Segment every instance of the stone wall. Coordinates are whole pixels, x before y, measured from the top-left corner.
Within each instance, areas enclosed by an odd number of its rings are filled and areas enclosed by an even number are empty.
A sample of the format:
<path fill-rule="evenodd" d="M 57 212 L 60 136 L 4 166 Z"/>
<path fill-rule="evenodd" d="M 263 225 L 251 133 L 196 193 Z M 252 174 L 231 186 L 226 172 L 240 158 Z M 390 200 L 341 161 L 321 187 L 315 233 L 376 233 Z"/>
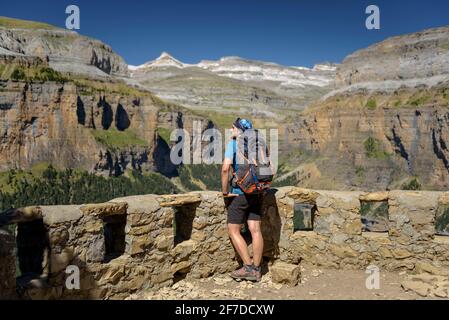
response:
<path fill-rule="evenodd" d="M 280 245 L 281 251 L 281 260 L 292 263 L 297 263 L 302 260 L 321 266 L 346 269 L 361 269 L 373 264 L 382 269 L 391 270 L 412 270 L 417 272 L 431 270 L 437 273 L 439 268 L 444 274 L 449 265 L 449 237 L 436 235 L 435 224 L 435 215 L 438 207 L 447 204 L 447 193 L 439 192 L 418 192 L 396 191 L 376 193 L 325 191 L 309 191 L 294 188 L 279 197 L 278 202 L 282 205 L 281 216 L 284 220 Z M 388 215 L 387 232 L 364 232 L 360 212 L 361 200 L 375 202 L 385 200 L 388 204 Z M 316 205 L 313 231 L 298 231 L 294 232 L 291 220 L 292 214 L 291 206 L 294 201 L 309 202 Z"/>
<path fill-rule="evenodd" d="M 148 195 L 126 197 L 99 204 L 60 206 L 39 206 L 11 210 L 0 215 L 0 224 L 19 224 L 19 234 L 30 221 L 43 221 L 47 239 L 40 241 L 26 241 L 29 252 L 42 252 L 40 274 L 22 274 L 17 281 L 19 297 L 25 299 L 122 299 L 138 291 L 171 285 L 182 278 L 201 278 L 232 271 L 240 264 L 227 235 L 225 204 L 218 192 L 192 192 L 187 194 L 158 196 Z M 435 235 L 436 215 L 439 207 L 449 204 L 449 195 L 441 192 L 417 192 L 395 191 L 379 193 L 316 191 L 292 187 L 272 189 L 264 199 L 262 229 L 265 242 L 264 257 L 269 266 L 275 260 L 295 265 L 303 261 L 325 267 L 349 269 L 359 269 L 375 263 L 381 269 L 423 271 L 444 275 L 449 265 L 449 237 Z M 0 287 L 0 297 L 9 297 L 14 292 L 15 278 L 15 254 L 13 241 L 2 241 L 13 237 L 2 232 L 0 242 L 0 280 L 6 283 Z M 367 202 L 388 202 L 386 232 L 363 232 L 366 222 L 360 213 L 361 200 Z M 311 219 L 310 223 L 300 223 L 309 230 L 296 230 L 294 219 L 298 219 L 295 204 L 310 204 L 312 215 L 302 215 L 300 219 Z M 69 290 L 65 284 L 72 273 L 66 273 L 68 266 L 77 266 L 80 272 L 80 289 Z M 17 234 L 17 246 L 23 248 L 24 240 Z M 242 230 L 246 239 L 250 242 L 248 231 Z M 19 255 L 19 266 L 27 262 Z"/>
<path fill-rule="evenodd" d="M 14 253 L 14 237 L 6 231 L 0 229 L 0 297 L 4 299 L 12 299 L 16 297 L 16 284 L 15 275 L 16 271 Z"/>

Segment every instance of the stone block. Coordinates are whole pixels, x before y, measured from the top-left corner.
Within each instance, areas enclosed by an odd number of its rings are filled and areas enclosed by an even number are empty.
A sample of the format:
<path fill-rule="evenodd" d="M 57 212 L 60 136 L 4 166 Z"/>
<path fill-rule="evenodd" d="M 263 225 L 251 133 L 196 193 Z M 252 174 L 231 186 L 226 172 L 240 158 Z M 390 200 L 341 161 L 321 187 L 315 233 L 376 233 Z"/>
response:
<path fill-rule="evenodd" d="M 177 261 L 181 261 L 187 259 L 196 249 L 197 245 L 196 241 L 192 240 L 188 240 L 180 243 L 176 245 L 176 246 L 172 251 L 172 255 L 176 262 Z"/>
<path fill-rule="evenodd" d="M 59 205 L 55 206 L 40 206 L 42 213 L 43 220 L 45 224 L 50 226 L 56 224 L 67 222 L 76 221 L 82 217 L 82 213 L 79 205 Z"/>
<path fill-rule="evenodd" d="M 124 275 L 125 274 L 124 267 L 123 265 L 116 265 L 112 263 L 106 267 L 99 281 L 100 285 L 104 285 L 108 283 L 113 284 L 111 285 L 116 285 L 119 281 Z"/>
<path fill-rule="evenodd" d="M 196 193 L 188 193 L 190 194 L 170 195 L 164 195 L 159 197 L 158 200 L 160 204 L 161 207 L 170 207 L 181 206 L 196 203 L 201 202 L 201 195 Z"/>
<path fill-rule="evenodd" d="M 358 253 L 352 249 L 348 246 L 344 245 L 330 245 L 329 248 L 332 253 L 340 258 L 353 258 L 358 256 Z"/>
<path fill-rule="evenodd" d="M 158 197 L 154 195 L 138 195 L 136 196 L 131 196 L 119 198 L 114 199 L 108 202 L 126 202 L 128 206 L 127 212 L 128 214 L 139 213 L 154 213 L 161 208 L 157 199 Z"/>
<path fill-rule="evenodd" d="M 63 270 L 65 270 L 68 265 L 69 265 L 73 258 L 74 250 L 72 247 L 67 247 L 63 248 L 61 253 L 51 253 L 51 264 L 51 268 L 50 272 L 53 273 L 57 273 Z"/>
<path fill-rule="evenodd" d="M 419 281 L 414 281 L 406 280 L 401 283 L 401 285 L 405 291 L 412 291 L 423 297 L 427 297 L 431 291 L 432 290 L 432 286 L 426 283 Z"/>
<path fill-rule="evenodd" d="M 172 247 L 174 243 L 174 235 L 168 236 L 160 235 L 162 236 L 157 237 L 155 243 L 156 248 L 161 251 L 166 251 Z"/>
<path fill-rule="evenodd" d="M 183 273 L 187 273 L 190 269 L 191 265 L 191 262 L 189 261 L 180 261 L 182 262 L 174 263 L 171 266 L 171 270 L 173 274 L 177 272 Z"/>
<path fill-rule="evenodd" d="M 298 265 L 282 262 L 277 260 L 270 269 L 272 277 L 273 282 L 278 283 L 286 284 L 290 286 L 296 286 L 300 279 L 300 268 Z"/>
<path fill-rule="evenodd" d="M 126 202 L 105 202 L 107 203 L 93 204 L 89 204 L 81 206 L 80 209 L 85 215 L 97 215 L 102 216 L 115 215 L 126 214 L 127 209 L 128 205 Z"/>

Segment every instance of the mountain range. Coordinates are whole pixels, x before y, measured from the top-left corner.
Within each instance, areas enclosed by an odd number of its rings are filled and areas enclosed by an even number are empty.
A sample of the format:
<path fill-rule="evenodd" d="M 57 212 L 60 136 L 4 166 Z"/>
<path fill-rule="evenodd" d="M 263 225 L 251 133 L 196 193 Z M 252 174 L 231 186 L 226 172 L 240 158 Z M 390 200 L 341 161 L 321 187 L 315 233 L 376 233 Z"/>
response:
<path fill-rule="evenodd" d="M 279 128 L 280 138 L 278 184 L 291 184 L 323 189 L 380 189 L 405 188 L 418 185 L 422 188 L 444 190 L 449 186 L 449 69 L 449 27 L 436 28 L 391 38 L 351 54 L 339 64 L 323 63 L 309 68 L 229 57 L 192 64 L 183 63 L 167 53 L 140 66 L 130 66 L 109 46 L 100 41 L 42 23 L 0 17 L 0 169 L 4 171 L 21 168 L 30 168 L 44 161 L 61 168 L 74 167 L 107 176 L 125 176 L 128 171 L 157 172 L 175 182 L 182 176 L 188 180 L 181 188 L 207 189 L 220 176 L 202 176 L 208 169 L 196 171 L 186 166 L 173 166 L 169 160 L 170 143 L 169 134 L 175 128 L 191 129 L 193 120 L 202 120 L 202 130 L 211 127 L 228 128 L 237 115 L 251 117 L 258 128 Z"/>

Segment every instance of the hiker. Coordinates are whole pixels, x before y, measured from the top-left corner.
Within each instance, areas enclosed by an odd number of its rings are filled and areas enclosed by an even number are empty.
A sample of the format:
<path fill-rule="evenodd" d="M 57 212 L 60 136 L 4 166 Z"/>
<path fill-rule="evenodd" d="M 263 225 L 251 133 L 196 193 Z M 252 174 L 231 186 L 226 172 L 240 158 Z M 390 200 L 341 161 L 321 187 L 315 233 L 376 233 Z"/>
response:
<path fill-rule="evenodd" d="M 228 234 L 236 250 L 243 262 L 243 266 L 230 274 L 235 279 L 254 281 L 259 282 L 261 278 L 261 265 L 263 250 L 263 239 L 261 231 L 261 211 L 264 192 L 269 186 L 273 177 L 271 167 L 269 176 L 260 174 L 260 169 L 266 164 L 260 164 L 256 162 L 267 157 L 268 149 L 260 142 L 263 140 L 253 128 L 251 121 L 239 118 L 233 123 L 232 132 L 232 138 L 226 147 L 221 176 L 222 184 L 222 190 L 228 214 L 227 219 Z M 241 228 L 246 222 L 252 237 L 253 253 L 253 259 L 251 260 L 246 242 L 241 234 Z M 248 150 L 255 150 L 257 156 L 250 160 Z M 229 175 L 232 169 L 232 176 L 231 183 L 229 183 Z M 253 133 L 252 137 L 248 132 Z M 259 151 L 265 155 L 260 155 Z"/>

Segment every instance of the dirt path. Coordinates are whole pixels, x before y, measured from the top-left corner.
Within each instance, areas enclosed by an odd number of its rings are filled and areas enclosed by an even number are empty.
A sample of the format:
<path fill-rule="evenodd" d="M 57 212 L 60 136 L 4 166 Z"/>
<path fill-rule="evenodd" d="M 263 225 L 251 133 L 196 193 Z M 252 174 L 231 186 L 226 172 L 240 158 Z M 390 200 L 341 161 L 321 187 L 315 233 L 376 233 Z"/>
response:
<path fill-rule="evenodd" d="M 177 299 L 209 299 L 228 300 L 232 299 L 269 300 L 325 300 L 334 299 L 338 300 L 409 299 L 425 299 L 414 293 L 404 291 L 399 283 L 407 277 L 404 273 L 380 272 L 380 290 L 368 290 L 364 284 L 368 275 L 363 271 L 337 270 L 321 269 L 306 265 L 302 267 L 302 282 L 295 287 L 289 287 L 271 282 L 271 273 L 264 275 L 261 283 L 252 283 L 247 281 L 237 282 L 226 275 L 221 275 L 199 280 L 182 280 L 170 287 L 131 296 L 127 299 L 147 299 L 151 300 L 166 299 L 170 300 Z"/>

